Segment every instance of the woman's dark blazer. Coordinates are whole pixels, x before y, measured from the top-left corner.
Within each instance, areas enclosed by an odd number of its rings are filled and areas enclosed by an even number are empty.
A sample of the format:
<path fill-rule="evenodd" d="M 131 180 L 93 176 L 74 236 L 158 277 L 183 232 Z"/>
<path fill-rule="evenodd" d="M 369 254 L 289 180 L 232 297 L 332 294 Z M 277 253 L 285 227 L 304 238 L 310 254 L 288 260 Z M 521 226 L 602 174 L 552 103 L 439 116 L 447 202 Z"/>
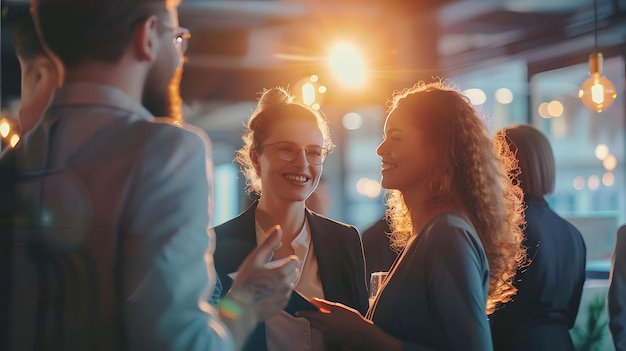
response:
<path fill-rule="evenodd" d="M 520 350 L 546 351 L 557 350 L 562 351 L 575 350 L 569 331 L 574 326 L 578 311 L 586 275 L 586 247 L 583 237 L 577 228 L 554 212 L 543 198 L 532 197 L 525 195 L 526 206 L 525 217 L 527 224 L 524 232 L 525 238 L 523 243 L 527 248 L 527 255 L 532 261 L 530 265 L 518 271 L 514 283 L 518 291 L 511 301 L 490 316 L 490 322 L 495 351 L 515 351 Z"/>
<path fill-rule="evenodd" d="M 338 302 L 354 308 L 364 315 L 368 307 L 368 299 L 365 278 L 364 256 L 360 237 L 356 228 L 327 218 L 314 213 L 307 209 L 306 214 L 311 233 L 311 238 L 317 260 L 320 278 L 325 299 L 331 301 Z M 224 297 L 232 285 L 232 279 L 227 275 L 236 271 L 247 255 L 256 247 L 255 210 L 258 202 L 255 202 L 244 212 L 237 217 L 214 228 L 216 236 L 216 248 L 214 256 L 216 270 L 223 287 L 221 296 Z M 266 342 L 265 323 L 259 323 L 247 342 L 244 350 L 263 351 L 267 349 Z M 329 345 L 329 349 L 335 348 Z"/>

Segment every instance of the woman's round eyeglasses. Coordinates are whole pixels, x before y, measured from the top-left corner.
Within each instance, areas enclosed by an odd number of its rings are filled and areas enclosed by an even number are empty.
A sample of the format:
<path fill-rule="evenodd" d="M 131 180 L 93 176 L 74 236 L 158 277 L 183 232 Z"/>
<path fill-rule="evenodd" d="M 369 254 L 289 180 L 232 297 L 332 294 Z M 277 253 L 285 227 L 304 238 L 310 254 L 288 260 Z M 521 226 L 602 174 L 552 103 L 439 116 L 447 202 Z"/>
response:
<path fill-rule="evenodd" d="M 262 145 L 264 146 L 274 146 L 276 150 L 279 159 L 286 162 L 292 162 L 296 160 L 301 150 L 305 150 L 305 156 L 308 163 L 315 165 L 319 165 L 323 164 L 329 152 L 327 148 L 315 145 L 305 146 L 307 147 L 301 147 L 294 143 L 283 141 L 272 143 Z"/>

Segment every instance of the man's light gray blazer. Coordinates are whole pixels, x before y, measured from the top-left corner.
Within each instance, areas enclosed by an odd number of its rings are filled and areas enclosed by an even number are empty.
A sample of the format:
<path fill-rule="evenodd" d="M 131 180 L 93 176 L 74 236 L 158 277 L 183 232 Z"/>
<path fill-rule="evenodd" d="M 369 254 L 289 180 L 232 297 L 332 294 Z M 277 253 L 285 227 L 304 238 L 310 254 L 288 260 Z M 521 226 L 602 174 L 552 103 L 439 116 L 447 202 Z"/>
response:
<path fill-rule="evenodd" d="M 107 86 L 81 83 L 67 86 L 56 91 L 52 104 L 41 123 L 24 137 L 15 149 L 6 151 L 14 153 L 19 180 L 16 190 L 19 200 L 34 210 L 56 241 L 78 242 L 85 245 L 95 267 L 94 277 L 98 288 L 97 314 L 99 349 L 106 350 L 126 349 L 137 350 L 231 350 L 232 344 L 229 333 L 215 316 L 215 310 L 203 303 L 215 284 L 215 276 L 212 258 L 214 239 L 209 227 L 211 168 L 208 139 L 204 133 L 170 124 L 157 122 L 148 111 L 121 91 Z M 14 342 L 29 342 L 28 332 L 17 333 L 22 330 L 31 330 L 37 319 L 25 293 L 35 288 L 36 281 L 26 279 L 30 274 L 24 274 L 24 279 L 16 284 L 13 303 L 20 312 L 20 319 L 13 321 Z"/>

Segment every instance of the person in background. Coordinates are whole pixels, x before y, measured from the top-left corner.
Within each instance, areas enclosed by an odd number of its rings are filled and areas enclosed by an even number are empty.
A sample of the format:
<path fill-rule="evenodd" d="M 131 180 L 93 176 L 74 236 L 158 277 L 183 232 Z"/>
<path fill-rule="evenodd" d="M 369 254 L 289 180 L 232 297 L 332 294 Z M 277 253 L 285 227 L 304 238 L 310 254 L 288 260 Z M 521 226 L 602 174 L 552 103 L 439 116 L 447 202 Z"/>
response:
<path fill-rule="evenodd" d="M 622 225 L 617 231 L 615 248 L 614 249 L 612 266 L 610 276 L 610 283 L 608 293 L 608 298 L 609 328 L 611 333 L 614 346 L 616 351 L 626 351 L 626 225 Z"/>
<path fill-rule="evenodd" d="M 265 264 L 281 241 L 281 228 L 267 224 L 268 239 L 243 260 L 239 274 L 218 311 L 206 302 L 217 282 L 213 264 L 214 234 L 208 229 L 212 212 L 212 168 L 209 139 L 202 131 L 183 125 L 155 120 L 155 116 L 172 116 L 180 99 L 177 84 L 170 84 L 180 66 L 189 32 L 178 25 L 177 0 L 33 0 L 32 7 L 33 18 L 45 48 L 63 64 L 64 79 L 42 119 L 13 149 L 8 149 L 0 156 L 0 170 L 11 169 L 16 175 L 0 178 L 15 181 L 14 219 L 10 235 L 2 237 L 12 245 L 8 250 L 10 295 L 1 308 L 10 313 L 2 329 L 8 340 L 0 340 L 2 349 L 75 350 L 201 350 L 227 351 L 240 348 L 256 324 L 283 309 L 292 293 L 298 263 L 296 257 L 285 255 L 286 259 L 269 268 Z M 5 161 L 15 167 L 3 167 Z"/>
<path fill-rule="evenodd" d="M 315 189 L 322 174 L 324 160 L 333 148 L 327 121 L 321 113 L 293 100 L 287 91 L 281 88 L 271 88 L 263 92 L 242 136 L 244 146 L 238 150 L 236 158 L 247 181 L 248 191 L 257 194 L 260 198 L 240 215 L 214 228 L 217 239 L 215 258 L 216 269 L 225 289 L 230 286 L 230 274 L 236 271 L 242 260 L 251 250 L 264 241 L 268 230 L 273 223 L 278 223 L 283 229 L 282 245 L 274 254 L 274 260 L 295 254 L 301 261 L 296 290 L 306 297 L 322 297 L 341 302 L 364 313 L 368 305 L 363 253 L 359 233 L 355 227 L 337 222 L 310 211 L 305 205 L 305 201 Z M 312 350 L 337 349 L 331 344 L 326 345 L 318 331 L 311 329 L 307 320 L 294 317 L 287 313 L 281 313 L 260 324 L 250 338 L 245 349 L 251 351 Z"/>
<path fill-rule="evenodd" d="M 440 82 L 427 84 L 422 82 L 394 94 L 385 124 L 383 140 L 376 151 L 382 159 L 382 186 L 388 190 L 387 215 L 391 220 L 393 245 L 402 250 L 365 318 L 356 311 L 341 304 L 320 299 L 313 300 L 322 312 L 306 311 L 299 312 L 328 338 L 361 350 L 466 350 L 487 351 L 493 349 L 487 316 L 501 304 L 508 302 L 515 293 L 512 280 L 516 270 L 524 259 L 521 228 L 523 219 L 520 189 L 510 182 L 508 172 L 514 160 L 512 155 L 498 155 L 485 125 L 465 96 Z"/>
<path fill-rule="evenodd" d="M 370 277 L 372 272 L 377 272 L 381 271 L 385 272 L 389 270 L 398 255 L 398 252 L 391 248 L 391 241 L 390 239 L 391 229 L 387 220 L 384 216 L 365 230 L 362 235 L 362 241 L 366 263 L 366 276 Z"/>
<path fill-rule="evenodd" d="M 495 139 L 503 150 L 514 153 L 518 161 L 519 173 L 513 180 L 524 192 L 525 215 L 524 244 L 527 248 L 529 264 L 519 269 L 514 280 L 514 284 L 518 291 L 513 300 L 492 314 L 490 320 L 495 350 L 509 351 L 520 350 L 575 350 L 569 332 L 574 325 L 579 308 L 586 272 L 586 247 L 581 233 L 570 223 L 555 213 L 549 206 L 544 197 L 554 191 L 555 179 L 555 160 L 549 141 L 541 132 L 529 125 L 516 125 L 498 130 Z"/>
<path fill-rule="evenodd" d="M 53 91 L 60 81 L 60 69 L 44 50 L 36 31 L 32 16 L 28 13 L 18 23 L 13 33 L 13 40 L 21 71 L 21 105 L 19 113 L 19 123 L 22 135 L 30 130 L 38 123 L 42 116 L 52 97 Z"/>

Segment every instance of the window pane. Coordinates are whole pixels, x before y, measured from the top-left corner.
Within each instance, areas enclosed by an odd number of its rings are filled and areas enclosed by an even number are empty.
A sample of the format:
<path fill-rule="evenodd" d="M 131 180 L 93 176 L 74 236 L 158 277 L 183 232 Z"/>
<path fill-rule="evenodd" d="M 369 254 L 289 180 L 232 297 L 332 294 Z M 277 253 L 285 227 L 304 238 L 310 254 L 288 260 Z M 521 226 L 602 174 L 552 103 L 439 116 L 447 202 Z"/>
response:
<path fill-rule="evenodd" d="M 624 181 L 626 167 L 625 149 L 624 96 L 624 61 L 621 56 L 604 60 L 604 73 L 614 84 L 618 93 L 618 97 L 614 104 L 601 114 L 587 109 L 577 97 L 579 86 L 588 76 L 589 67 L 586 63 L 540 73 L 533 76 L 530 83 L 532 124 L 546 134 L 554 150 L 556 162 L 556 181 L 555 192 L 547 199 L 554 210 L 572 222 L 582 233 L 587 243 L 588 261 L 610 260 L 617 228 L 626 221 L 626 192 Z"/>
<path fill-rule="evenodd" d="M 470 97 L 475 107 L 488 123 L 491 133 L 505 126 L 518 123 L 527 123 L 528 119 L 527 64 L 521 60 L 515 60 L 481 69 L 476 69 L 456 75 L 451 75 L 451 82 L 459 89 L 471 95 L 476 97 L 476 101 Z"/>

